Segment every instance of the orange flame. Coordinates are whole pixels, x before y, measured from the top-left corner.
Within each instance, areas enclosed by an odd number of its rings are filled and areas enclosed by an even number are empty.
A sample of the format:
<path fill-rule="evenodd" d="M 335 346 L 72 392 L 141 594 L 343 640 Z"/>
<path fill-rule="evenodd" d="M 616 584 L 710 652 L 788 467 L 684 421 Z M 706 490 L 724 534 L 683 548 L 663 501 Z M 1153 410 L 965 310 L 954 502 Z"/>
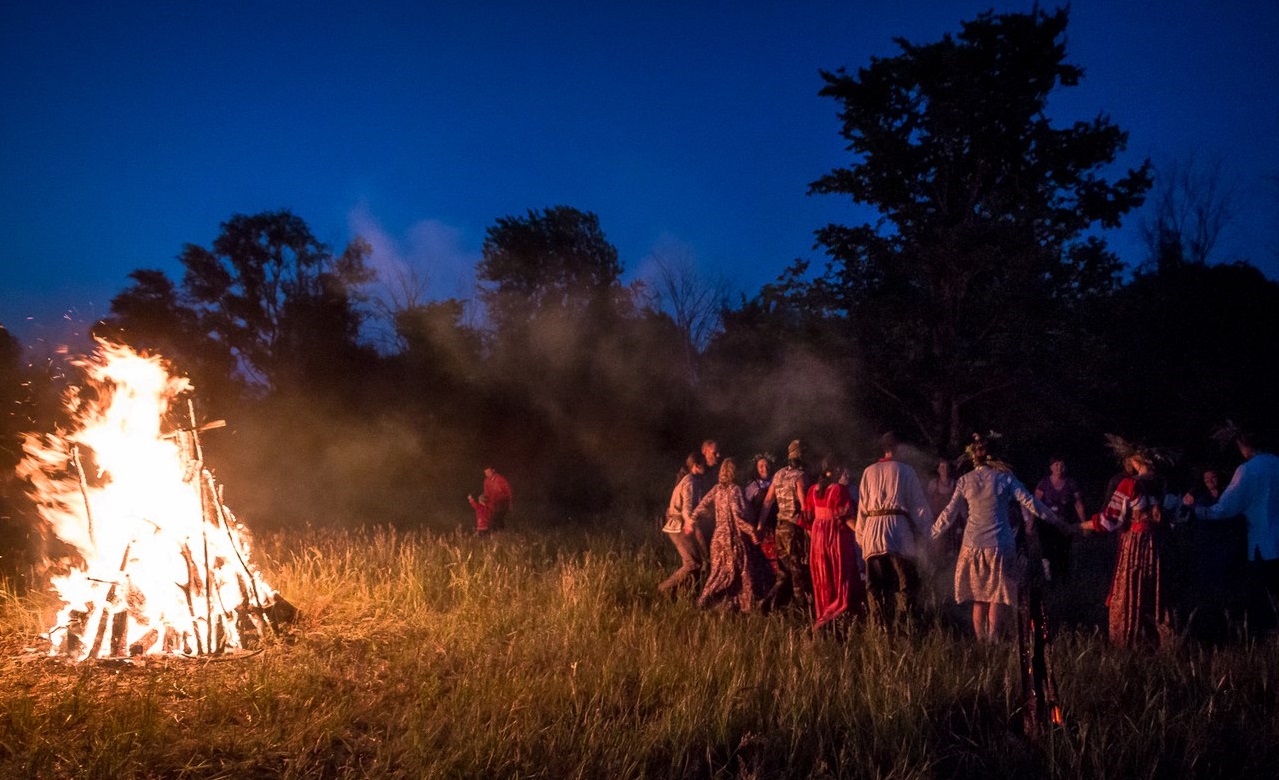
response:
<path fill-rule="evenodd" d="M 77 660 L 94 657 L 165 653 L 191 654 L 236 649 L 266 629 L 265 613 L 277 596 L 249 562 L 249 534 L 222 503 L 219 487 L 203 464 L 191 401 L 186 400 L 187 424 L 165 434 L 165 422 L 181 410 L 180 397 L 192 390 L 188 380 L 171 375 L 160 358 L 142 356 L 127 347 L 99 341 L 96 353 L 73 362 L 85 372 L 85 386 L 71 389 L 65 401 L 74 421 L 68 430 L 26 435 L 19 475 L 27 480 L 42 517 L 55 535 L 76 551 L 68 572 L 51 577 L 51 586 L 65 604 L 48 632 L 56 653 Z"/>

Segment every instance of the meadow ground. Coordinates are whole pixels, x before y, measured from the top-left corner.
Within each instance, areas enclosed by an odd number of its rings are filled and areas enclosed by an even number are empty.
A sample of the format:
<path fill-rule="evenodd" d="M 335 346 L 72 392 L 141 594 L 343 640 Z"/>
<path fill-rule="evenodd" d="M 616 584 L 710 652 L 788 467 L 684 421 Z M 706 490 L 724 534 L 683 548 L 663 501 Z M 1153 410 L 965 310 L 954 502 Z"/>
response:
<path fill-rule="evenodd" d="M 490 538 L 377 529 L 350 531 L 305 529 L 259 535 L 257 558 L 270 582 L 302 611 L 300 621 L 249 658 L 68 664 L 33 651 L 53 603 L 46 597 L 0 588 L 0 777 L 188 778 L 325 777 L 765 778 L 780 777 L 1279 777 L 1279 643 L 1240 641 L 1212 650 L 1187 641 L 1153 654 L 1114 650 L 1088 625 L 1065 628 L 1053 644 L 1066 723 L 1035 743 L 1019 734 L 1019 681 L 1012 646 L 980 647 L 957 631 L 936 627 L 897 638 L 856 626 L 845 639 L 813 634 L 795 613 L 737 616 L 700 612 L 690 600 L 658 597 L 654 587 L 675 565 L 674 553 L 652 529 L 518 531 Z"/>

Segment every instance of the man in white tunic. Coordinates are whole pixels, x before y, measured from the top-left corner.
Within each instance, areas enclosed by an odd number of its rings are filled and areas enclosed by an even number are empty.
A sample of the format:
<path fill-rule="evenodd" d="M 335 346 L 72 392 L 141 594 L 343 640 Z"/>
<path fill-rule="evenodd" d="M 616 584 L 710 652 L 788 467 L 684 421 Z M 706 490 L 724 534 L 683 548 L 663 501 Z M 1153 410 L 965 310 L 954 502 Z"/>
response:
<path fill-rule="evenodd" d="M 918 477 L 912 467 L 895 459 L 898 442 L 894 434 L 886 433 L 880 440 L 883 457 L 863 471 L 858 490 L 859 499 L 856 534 L 866 565 L 868 588 L 872 613 L 879 624 L 890 629 L 904 625 L 917 608 L 917 595 L 920 583 L 919 564 L 924 552 L 923 544 L 932 520 L 928 502 Z"/>

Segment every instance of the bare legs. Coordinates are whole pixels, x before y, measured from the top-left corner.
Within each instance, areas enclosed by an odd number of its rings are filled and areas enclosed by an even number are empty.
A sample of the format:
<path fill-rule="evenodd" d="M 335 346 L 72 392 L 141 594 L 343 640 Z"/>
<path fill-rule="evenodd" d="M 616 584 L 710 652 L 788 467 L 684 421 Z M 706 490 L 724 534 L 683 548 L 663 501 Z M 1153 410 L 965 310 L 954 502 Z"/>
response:
<path fill-rule="evenodd" d="M 1000 639 L 1007 621 L 1007 615 L 1010 609 L 1007 604 L 973 601 L 973 624 L 975 633 L 978 640 L 984 642 L 994 642 Z"/>

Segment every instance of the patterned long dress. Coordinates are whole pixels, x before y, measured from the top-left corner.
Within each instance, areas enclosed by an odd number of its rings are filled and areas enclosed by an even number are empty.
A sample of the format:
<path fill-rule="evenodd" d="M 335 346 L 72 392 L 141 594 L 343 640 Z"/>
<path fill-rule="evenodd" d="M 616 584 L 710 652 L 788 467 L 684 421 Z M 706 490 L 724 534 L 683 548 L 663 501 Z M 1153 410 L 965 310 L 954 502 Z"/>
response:
<path fill-rule="evenodd" d="M 853 531 L 845 522 L 852 508 L 850 495 L 846 487 L 833 482 L 823 491 L 817 483 L 809 488 L 804 508 L 812 523 L 810 534 L 810 563 L 816 619 L 815 628 L 820 628 L 841 616 L 862 617 L 866 611 L 866 596 L 860 573 L 859 563 L 861 556 Z"/>
<path fill-rule="evenodd" d="M 698 602 L 702 608 L 722 606 L 730 610 L 748 612 L 759 608 L 772 585 L 772 572 L 761 550 L 749 539 L 754 527 L 747 522 L 743 492 L 738 485 L 721 483 L 712 489 L 698 506 L 695 515 L 701 517 L 713 516 L 715 524 L 710 547 L 711 571 Z"/>
<path fill-rule="evenodd" d="M 1092 519 L 1093 530 L 1121 531 L 1115 570 L 1107 603 L 1109 614 L 1109 637 L 1113 645 L 1124 647 L 1158 646 L 1172 635 L 1171 614 L 1162 562 L 1165 530 L 1162 514 L 1165 497 L 1154 479 L 1125 478 L 1118 486 L 1104 510 Z"/>

